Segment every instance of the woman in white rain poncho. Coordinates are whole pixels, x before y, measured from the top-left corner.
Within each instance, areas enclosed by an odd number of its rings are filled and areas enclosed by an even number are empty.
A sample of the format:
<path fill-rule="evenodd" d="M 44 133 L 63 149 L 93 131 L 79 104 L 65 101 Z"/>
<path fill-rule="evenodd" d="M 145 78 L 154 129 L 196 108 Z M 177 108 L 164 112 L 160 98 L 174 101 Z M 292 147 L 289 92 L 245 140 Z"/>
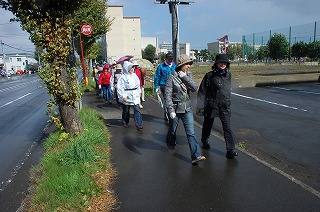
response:
<path fill-rule="evenodd" d="M 137 76 L 134 72 L 134 64 L 130 62 L 126 61 L 123 64 L 123 73 L 119 79 L 117 85 L 117 91 L 119 99 L 119 101 L 123 104 L 122 121 L 125 128 L 129 127 L 128 125 L 130 118 L 130 107 L 133 106 L 134 112 L 134 117 L 135 125 L 139 130 L 143 129 L 142 116 L 140 110 L 139 112 L 140 97 L 141 91 L 139 78 Z"/>

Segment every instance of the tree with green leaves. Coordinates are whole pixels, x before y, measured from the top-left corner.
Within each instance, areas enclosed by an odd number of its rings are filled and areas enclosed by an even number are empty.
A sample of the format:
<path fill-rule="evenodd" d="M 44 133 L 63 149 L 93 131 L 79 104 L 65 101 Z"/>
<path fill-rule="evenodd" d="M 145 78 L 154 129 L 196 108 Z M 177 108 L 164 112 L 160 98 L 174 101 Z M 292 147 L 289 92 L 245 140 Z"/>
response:
<path fill-rule="evenodd" d="M 267 44 L 268 49 L 270 58 L 274 60 L 284 59 L 288 58 L 289 50 L 289 44 L 287 39 L 285 35 L 276 33 L 274 33 L 272 37 L 270 39 Z"/>
<path fill-rule="evenodd" d="M 42 70 L 39 74 L 47 86 L 48 94 L 52 97 L 48 105 L 49 109 L 53 109 L 54 105 L 58 107 L 60 117 L 56 117 L 55 113 L 51 111 L 50 116 L 57 126 L 69 133 L 74 134 L 81 132 L 83 128 L 78 115 L 77 104 L 81 97 L 76 79 L 76 69 L 67 66 L 67 58 L 72 50 L 72 34 L 78 35 L 79 31 L 74 29 L 82 24 L 84 17 L 77 19 L 75 15 L 85 7 L 89 0 L 77 0 L 73 1 L 65 0 L 49 0 L 45 1 L 27 0 L 8 0 L 6 1 L 0 1 L 0 6 L 12 12 L 20 23 L 23 29 L 29 33 L 31 41 L 35 44 L 39 53 L 44 66 Z M 106 13 L 106 6 L 104 9 L 98 16 L 103 17 Z M 105 2 L 100 0 L 90 1 L 91 4 Z M 105 28 L 102 32 L 108 30 Z"/>
<path fill-rule="evenodd" d="M 106 15 L 107 7 L 105 0 L 83 0 L 81 7 L 77 10 L 75 12 L 72 17 L 74 23 L 72 35 L 73 33 L 75 40 L 75 46 L 78 54 L 81 55 L 80 46 L 80 29 L 81 25 L 86 23 L 91 25 L 93 28 L 93 32 L 91 36 L 86 36 L 82 35 L 82 42 L 85 55 L 84 55 L 86 59 L 96 59 L 99 53 L 102 48 L 101 43 L 96 43 L 97 39 L 100 39 L 101 35 L 104 35 L 110 28 L 113 20 L 109 20 Z"/>
<path fill-rule="evenodd" d="M 291 55 L 296 58 L 299 62 L 300 64 L 300 59 L 307 56 L 307 44 L 305 42 L 301 41 L 300 42 L 294 43 L 291 48 Z"/>
<path fill-rule="evenodd" d="M 227 52 L 228 58 L 231 60 L 233 60 L 237 58 L 241 58 L 242 56 L 242 45 L 232 45 L 228 47 Z"/>
<path fill-rule="evenodd" d="M 195 49 L 192 49 L 193 52 L 194 50 L 194 54 L 196 58 L 196 62 L 199 62 L 200 60 L 200 51 Z"/>
<path fill-rule="evenodd" d="M 144 50 L 142 50 L 142 58 L 145 59 L 146 59 L 152 63 L 154 63 L 155 54 L 156 52 L 156 47 L 152 46 L 154 45 L 149 44 L 149 46 L 148 44 Z"/>
<path fill-rule="evenodd" d="M 267 59 L 269 54 L 267 46 L 260 46 L 258 50 L 256 52 L 256 58 L 259 60 L 263 60 Z"/>
<path fill-rule="evenodd" d="M 319 60 L 320 52 L 320 41 L 314 41 L 316 42 L 311 42 L 307 44 L 306 48 L 307 48 L 306 52 L 308 57 L 312 60 Z"/>
<path fill-rule="evenodd" d="M 203 60 L 208 61 L 206 60 L 210 59 L 210 53 L 208 49 L 203 49 L 205 50 L 200 50 L 200 56 Z"/>

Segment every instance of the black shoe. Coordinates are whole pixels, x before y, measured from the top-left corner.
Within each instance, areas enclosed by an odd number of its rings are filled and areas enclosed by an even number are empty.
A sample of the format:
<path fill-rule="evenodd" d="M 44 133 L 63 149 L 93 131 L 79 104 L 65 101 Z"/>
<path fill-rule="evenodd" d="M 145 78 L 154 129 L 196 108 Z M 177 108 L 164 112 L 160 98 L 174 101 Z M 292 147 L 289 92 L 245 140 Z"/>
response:
<path fill-rule="evenodd" d="M 226 157 L 230 159 L 232 159 L 236 156 L 238 156 L 237 152 L 236 152 L 232 150 L 228 150 L 226 154 Z"/>
<path fill-rule="evenodd" d="M 202 148 L 207 150 L 210 149 L 210 144 L 208 143 L 203 143 Z"/>
<path fill-rule="evenodd" d="M 139 130 L 142 130 L 143 128 L 143 126 L 137 126 L 135 127 Z"/>

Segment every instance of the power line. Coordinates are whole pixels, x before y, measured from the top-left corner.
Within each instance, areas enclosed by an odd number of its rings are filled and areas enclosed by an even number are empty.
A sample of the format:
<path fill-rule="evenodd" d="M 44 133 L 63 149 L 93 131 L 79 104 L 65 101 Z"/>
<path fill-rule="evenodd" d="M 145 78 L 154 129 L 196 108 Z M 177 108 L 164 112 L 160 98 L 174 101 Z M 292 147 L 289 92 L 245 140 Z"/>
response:
<path fill-rule="evenodd" d="M 34 51 L 31 51 L 19 48 L 15 47 L 12 46 L 4 43 L 0 43 L 3 45 L 13 49 L 22 51 L 27 52 L 34 53 Z"/>

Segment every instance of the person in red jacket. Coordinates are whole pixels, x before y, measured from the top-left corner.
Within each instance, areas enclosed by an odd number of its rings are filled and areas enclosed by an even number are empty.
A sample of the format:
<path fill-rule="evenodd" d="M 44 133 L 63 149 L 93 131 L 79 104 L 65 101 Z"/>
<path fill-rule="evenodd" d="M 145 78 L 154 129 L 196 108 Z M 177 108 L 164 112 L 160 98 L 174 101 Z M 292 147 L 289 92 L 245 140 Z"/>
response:
<path fill-rule="evenodd" d="M 139 102 L 143 102 L 144 98 L 144 76 L 141 69 L 140 69 L 139 65 L 136 60 L 133 60 L 132 62 L 134 66 L 133 65 L 134 69 L 134 73 L 138 76 L 140 82 L 141 94 L 140 99 L 141 101 Z M 140 109 L 144 108 L 143 107 L 142 103 L 140 103 L 139 106 Z"/>
<path fill-rule="evenodd" d="M 98 83 L 99 89 L 102 89 L 103 93 L 103 97 L 106 104 L 107 100 L 109 104 L 112 104 L 112 90 L 111 86 L 112 72 L 111 73 L 109 64 L 105 64 L 103 67 L 103 71 L 102 72 L 99 76 Z"/>

